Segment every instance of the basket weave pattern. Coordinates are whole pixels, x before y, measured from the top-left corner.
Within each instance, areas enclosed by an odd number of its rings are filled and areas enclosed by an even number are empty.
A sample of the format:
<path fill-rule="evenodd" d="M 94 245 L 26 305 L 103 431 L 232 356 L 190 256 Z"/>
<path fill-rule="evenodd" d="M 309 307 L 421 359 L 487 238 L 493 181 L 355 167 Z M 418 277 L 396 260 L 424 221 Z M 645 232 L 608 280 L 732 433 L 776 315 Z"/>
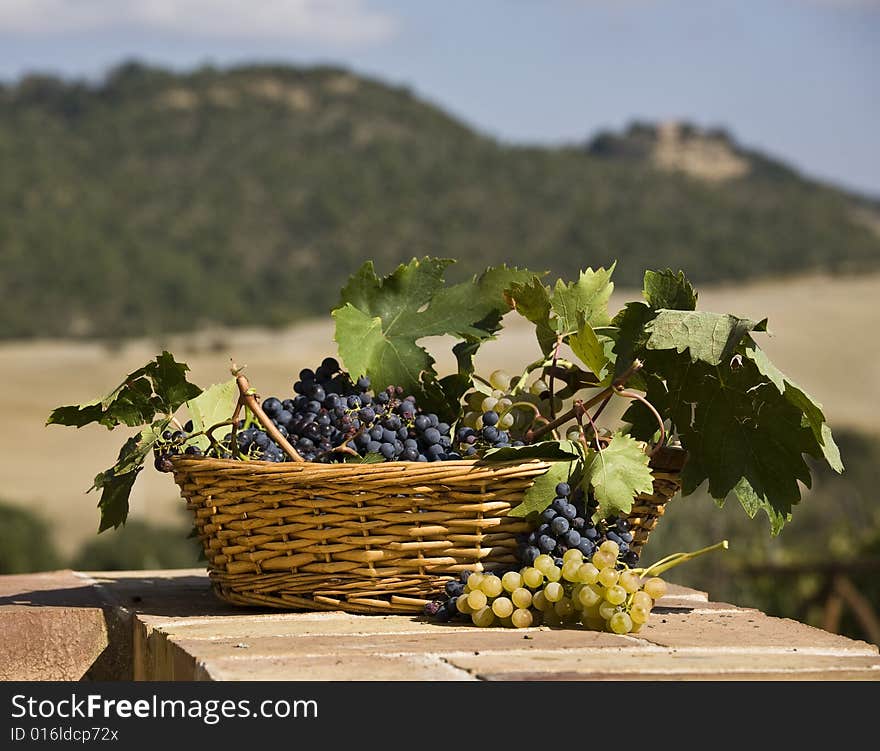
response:
<path fill-rule="evenodd" d="M 427 600 L 439 595 L 446 581 L 465 570 L 500 570 L 516 567 L 517 535 L 529 528 L 524 519 L 508 516 L 537 477 L 547 471 L 549 464 L 536 460 L 518 463 L 483 463 L 467 460 L 428 463 L 398 462 L 367 464 L 265 463 L 178 456 L 173 459 L 175 481 L 192 512 L 208 563 L 209 576 L 217 596 L 230 603 L 288 609 L 337 610 L 359 613 L 420 612 Z M 643 546 L 671 497 L 679 490 L 678 469 L 655 468 L 654 494 L 638 496 L 630 518 L 635 547 Z"/>

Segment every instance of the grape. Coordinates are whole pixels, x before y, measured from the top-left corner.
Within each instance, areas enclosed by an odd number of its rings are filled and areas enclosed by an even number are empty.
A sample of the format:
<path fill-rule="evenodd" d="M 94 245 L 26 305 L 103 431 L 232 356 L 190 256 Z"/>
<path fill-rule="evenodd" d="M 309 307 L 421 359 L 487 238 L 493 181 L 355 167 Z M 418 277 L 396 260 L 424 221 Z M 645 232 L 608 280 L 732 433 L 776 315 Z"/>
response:
<path fill-rule="evenodd" d="M 632 603 L 633 607 L 642 607 L 649 611 L 650 611 L 653 606 L 653 600 L 645 591 L 638 591 L 633 594 Z"/>
<path fill-rule="evenodd" d="M 516 628 L 527 628 L 531 626 L 533 622 L 532 612 L 524 608 L 517 608 L 511 615 L 511 619 L 512 625 Z"/>
<path fill-rule="evenodd" d="M 513 612 L 514 608 L 513 602 L 509 598 L 502 596 L 494 598 L 491 607 L 493 612 L 497 617 L 502 618 L 510 617 Z"/>
<path fill-rule="evenodd" d="M 615 584 L 606 589 L 604 595 L 605 600 L 614 605 L 620 605 L 625 602 L 627 595 L 626 591 L 619 585 Z"/>
<path fill-rule="evenodd" d="M 482 608 L 475 610 L 471 614 L 472 622 L 479 627 L 491 627 L 494 623 L 495 619 L 495 615 L 490 607 L 483 606 Z"/>
<path fill-rule="evenodd" d="M 533 607 L 540 611 L 545 612 L 548 610 L 552 609 L 552 603 L 549 602 L 543 590 L 533 593 L 532 602 Z"/>
<path fill-rule="evenodd" d="M 557 497 L 563 498 L 567 498 L 570 494 L 571 490 L 569 484 L 564 482 L 559 482 L 556 486 L 555 490 Z"/>
<path fill-rule="evenodd" d="M 530 385 L 529 390 L 532 395 L 539 397 L 549 391 L 549 385 L 543 380 L 540 379 L 535 381 Z"/>
<path fill-rule="evenodd" d="M 555 565 L 553 560 L 549 555 L 543 554 L 538 556 L 534 563 L 534 566 L 541 574 L 546 575 Z"/>
<path fill-rule="evenodd" d="M 470 591 L 472 591 L 480 588 L 480 585 L 484 577 L 484 573 L 476 571 L 478 572 L 471 572 L 467 577 L 465 583 L 466 588 Z"/>
<path fill-rule="evenodd" d="M 574 613 L 575 609 L 570 599 L 564 597 L 554 604 L 554 611 L 559 618 L 564 622 L 570 619 L 570 618 Z"/>
<path fill-rule="evenodd" d="M 554 565 L 544 572 L 545 576 L 549 582 L 558 582 L 561 578 L 562 575 L 561 568 L 554 563 Z"/>
<path fill-rule="evenodd" d="M 493 574 L 490 574 L 485 576 L 480 584 L 480 590 L 488 597 L 497 597 L 503 590 L 502 580 L 497 576 Z"/>
<path fill-rule="evenodd" d="M 581 565 L 578 570 L 578 582 L 585 584 L 595 584 L 598 580 L 599 570 L 592 562 L 586 562 Z"/>
<path fill-rule="evenodd" d="M 640 589 L 641 583 L 638 575 L 631 571 L 624 571 L 620 573 L 618 582 L 623 589 L 628 593 L 635 593 Z"/>
<path fill-rule="evenodd" d="M 578 592 L 578 599 L 581 605 L 585 608 L 597 605 L 603 601 L 603 595 L 596 589 L 589 585 L 583 585 Z"/>
<path fill-rule="evenodd" d="M 508 571 L 503 574 L 501 581 L 504 590 L 511 593 L 520 588 L 522 588 L 522 575 L 516 571 Z"/>
<path fill-rule="evenodd" d="M 528 587 L 532 589 L 536 589 L 541 586 L 544 580 L 544 575 L 542 571 L 534 567 L 527 567 L 522 570 L 523 583 Z"/>
<path fill-rule="evenodd" d="M 644 592 L 655 601 L 659 599 L 665 595 L 667 591 L 667 586 L 665 581 L 657 577 L 651 577 L 644 582 L 643 587 Z"/>
<path fill-rule="evenodd" d="M 488 599 L 485 593 L 479 588 L 468 593 L 467 598 L 467 602 L 470 609 L 474 611 L 477 611 L 486 606 Z"/>
<path fill-rule="evenodd" d="M 633 623 L 636 624 L 642 624 L 647 622 L 650 614 L 650 609 L 640 605 L 633 604 L 630 608 L 629 613 Z"/>
<path fill-rule="evenodd" d="M 511 600 L 516 607 L 521 609 L 529 607 L 532 603 L 532 594 L 528 589 L 521 587 L 514 590 L 511 594 Z M 541 586 L 539 584 L 535 586 Z"/>
<path fill-rule="evenodd" d="M 499 421 L 499 415 L 494 411 L 490 410 L 485 412 L 482 417 L 484 426 L 495 426 Z"/>
<path fill-rule="evenodd" d="M 563 558 L 563 562 L 575 562 L 580 565 L 583 561 L 583 556 L 581 552 L 576 548 L 572 548 L 564 553 Z"/>
<path fill-rule="evenodd" d="M 618 606 L 604 599 L 599 606 L 599 615 L 607 622 L 618 610 Z"/>
<path fill-rule="evenodd" d="M 619 577 L 618 571 L 610 566 L 600 569 L 598 576 L 598 582 L 603 586 L 607 588 L 617 584 Z"/>
<path fill-rule="evenodd" d="M 557 581 L 550 581 L 545 586 L 543 592 L 546 599 L 552 603 L 558 602 L 564 595 L 564 587 Z"/>
<path fill-rule="evenodd" d="M 570 582 L 579 582 L 578 576 L 580 568 L 582 564 L 574 559 L 563 563 L 562 570 L 562 578 Z"/>
<path fill-rule="evenodd" d="M 511 386 L 512 377 L 503 370 L 499 369 L 492 372 L 489 377 L 489 381 L 493 388 L 503 391 L 505 391 Z"/>
<path fill-rule="evenodd" d="M 616 612 L 609 620 L 609 626 L 612 631 L 617 634 L 627 634 L 632 630 L 633 622 L 629 614 L 625 612 Z"/>

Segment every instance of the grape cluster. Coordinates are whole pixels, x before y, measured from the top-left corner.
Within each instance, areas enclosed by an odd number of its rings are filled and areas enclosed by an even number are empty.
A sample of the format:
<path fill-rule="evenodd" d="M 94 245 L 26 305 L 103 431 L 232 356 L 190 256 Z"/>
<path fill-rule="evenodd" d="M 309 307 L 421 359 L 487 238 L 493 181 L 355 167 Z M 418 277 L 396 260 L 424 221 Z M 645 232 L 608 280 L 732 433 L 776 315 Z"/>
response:
<path fill-rule="evenodd" d="M 465 457 L 480 456 L 484 451 L 494 448 L 502 448 L 510 446 L 521 446 L 525 444 L 520 440 L 512 440 L 509 432 L 501 427 L 501 418 L 498 413 L 493 410 L 488 410 L 481 415 L 479 429 L 466 425 L 461 426 L 456 433 L 456 439 L 460 453 Z"/>
<path fill-rule="evenodd" d="M 354 382 L 335 358 L 327 357 L 315 370 L 303 369 L 293 387 L 294 396 L 282 400 L 272 395 L 262 401 L 261 408 L 280 433 L 306 461 L 325 463 L 342 461 L 346 455 L 375 455 L 385 461 L 415 461 L 428 462 L 462 458 L 454 448 L 449 425 L 441 421 L 436 414 L 420 410 L 413 396 L 405 396 L 402 387 L 390 386 L 373 394 L 369 377 L 362 376 Z M 220 458 L 244 458 L 275 462 L 285 462 L 290 458 L 259 422 L 255 422 L 227 435 L 209 448 L 206 454 Z"/>
<path fill-rule="evenodd" d="M 575 549 L 588 558 L 607 540 L 613 542 L 619 551 L 620 563 L 630 566 L 637 565 L 639 558 L 637 551 L 630 547 L 633 537 L 626 518 L 613 516 L 594 522 L 593 518 L 599 503 L 593 498 L 586 499 L 582 489 L 578 487 L 574 493 L 568 483 L 561 482 L 555 488 L 556 496 L 547 508 L 540 514 L 537 527 L 520 535 L 518 539 L 517 558 L 522 565 L 532 565 L 541 554 L 548 554 L 559 567 L 567 550 Z"/>
<path fill-rule="evenodd" d="M 636 633 L 648 619 L 656 600 L 666 593 L 666 583 L 658 577 L 642 577 L 638 571 L 618 568 L 619 545 L 607 539 L 587 558 L 576 548 L 571 548 L 563 555 L 561 567 L 547 554 L 538 555 L 533 565 L 505 572 L 501 577 L 493 573 L 465 572 L 460 578 L 446 583 L 445 598 L 427 603 L 424 610 L 426 615 L 440 622 L 466 618 L 479 627 L 496 626 L 522 628 L 540 624 L 554 626 L 579 623 L 592 630 L 604 630 L 619 634 Z"/>
<path fill-rule="evenodd" d="M 193 421 L 188 421 L 181 429 L 173 430 L 166 429 L 161 436 L 153 445 L 154 465 L 157 470 L 164 472 L 169 472 L 173 470 L 170 457 L 177 454 L 201 455 L 202 451 L 198 446 L 186 444 L 193 430 Z"/>

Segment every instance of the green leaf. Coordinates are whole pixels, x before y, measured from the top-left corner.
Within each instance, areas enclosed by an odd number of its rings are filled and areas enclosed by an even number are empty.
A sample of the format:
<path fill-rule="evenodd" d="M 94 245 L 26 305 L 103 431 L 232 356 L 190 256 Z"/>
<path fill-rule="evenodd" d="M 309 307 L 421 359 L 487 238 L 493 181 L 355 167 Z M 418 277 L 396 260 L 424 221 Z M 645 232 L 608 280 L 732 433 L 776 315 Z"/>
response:
<path fill-rule="evenodd" d="M 333 312 L 340 357 L 352 375 L 368 375 L 377 389 L 395 384 L 414 394 L 425 394 L 424 379 L 435 380 L 434 358 L 416 342 L 426 337 L 448 335 L 474 343 L 491 339 L 500 326 L 501 316 L 509 308 L 502 291 L 512 284 L 525 282 L 535 277 L 532 272 L 504 267 L 489 268 L 482 275 L 456 285 L 444 286 L 444 271 L 451 261 L 447 259 L 426 258 L 401 265 L 391 274 L 383 278 L 376 277 L 372 262 L 365 263 L 342 290 L 339 306 Z"/>
<path fill-rule="evenodd" d="M 525 461 L 531 459 L 538 459 L 548 461 L 567 461 L 581 457 L 583 453 L 577 444 L 571 441 L 552 441 L 548 440 L 522 446 L 512 446 L 489 450 L 482 457 L 481 462 L 506 461 Z"/>
<path fill-rule="evenodd" d="M 698 295 L 682 271 L 675 273 L 670 269 L 660 271 L 646 271 L 644 278 L 643 296 L 652 309 L 696 310 Z"/>
<path fill-rule="evenodd" d="M 233 378 L 225 382 L 214 384 L 205 390 L 195 398 L 186 402 L 187 409 L 193 421 L 193 431 L 197 433 L 202 432 L 214 425 L 226 420 L 230 420 L 233 414 L 238 400 L 239 392 L 236 379 Z M 202 435 L 191 439 L 189 443 L 205 449 L 209 446 L 210 442 L 206 435 Z"/>
<path fill-rule="evenodd" d="M 99 423 L 111 430 L 121 424 L 133 427 L 149 423 L 159 410 L 172 414 L 185 401 L 198 395 L 201 389 L 186 380 L 185 374 L 188 368 L 185 364 L 176 362 L 170 353 L 163 351 L 155 360 L 128 374 L 121 384 L 104 397 L 85 404 L 57 407 L 50 415 L 46 424 L 57 424 L 76 427 L 82 427 L 91 423 Z"/>
<path fill-rule="evenodd" d="M 177 363 L 169 352 L 163 351 L 148 368 L 148 373 L 153 385 L 153 390 L 160 401 L 164 412 L 171 415 L 184 403 L 198 396 L 202 392 L 199 387 L 187 381 L 186 377 L 189 367 L 184 363 Z"/>
<path fill-rule="evenodd" d="M 525 493 L 522 502 L 507 513 L 511 516 L 518 517 L 526 517 L 534 513 L 539 513 L 549 506 L 552 502 L 556 495 L 555 491 L 556 485 L 562 482 L 574 483 L 580 460 L 580 455 L 577 459 L 552 461 L 547 471 L 537 477 Z"/>
<path fill-rule="evenodd" d="M 581 328 L 569 337 L 568 343 L 572 350 L 596 377 L 601 382 L 607 373 L 607 367 L 609 363 L 609 358 L 605 347 L 609 341 L 608 337 L 603 336 L 600 338 L 588 322 L 584 322 Z"/>
<path fill-rule="evenodd" d="M 802 412 L 813 433 L 815 439 L 829 465 L 838 473 L 842 473 L 844 469 L 839 450 L 835 442 L 822 410 L 822 406 L 786 376 L 770 361 L 765 352 L 752 342 L 745 350 L 746 356 L 753 362 L 761 373 L 769 378 L 779 393 L 783 394 L 788 401 Z"/>
<path fill-rule="evenodd" d="M 653 489 L 653 476 L 649 467 L 649 458 L 644 449 L 644 444 L 618 431 L 602 451 L 591 451 L 581 484 L 591 486 L 595 497 L 599 504 L 597 514 L 601 517 L 620 514 L 627 514 L 631 509 L 634 498 L 641 493 L 651 493 Z"/>
<path fill-rule="evenodd" d="M 632 365 L 633 361 L 641 357 L 648 340 L 647 326 L 653 319 L 656 313 L 647 305 L 640 302 L 632 302 L 626 304 L 622 310 L 617 313 L 611 324 L 617 329 L 613 350 L 615 355 L 615 376 L 621 375 Z"/>
<path fill-rule="evenodd" d="M 655 319 L 645 326 L 649 334 L 646 348 L 658 350 L 673 349 L 680 353 L 688 350 L 693 361 L 701 360 L 712 365 L 717 365 L 731 357 L 735 349 L 746 334 L 753 330 L 766 331 L 766 319 L 759 322 L 739 318 L 733 315 L 704 312 L 669 310 L 660 310 Z"/>
<path fill-rule="evenodd" d="M 550 298 L 551 307 L 556 316 L 555 329 L 558 333 L 566 335 L 578 331 L 583 321 L 594 327 L 607 325 L 612 320 L 608 311 L 608 303 L 614 287 L 610 279 L 615 263 L 607 270 L 601 267 L 595 271 L 590 268 L 580 272 L 578 280 L 570 283 L 558 280 Z"/>
<path fill-rule="evenodd" d="M 790 402 L 770 383 L 764 380 L 754 363 L 746 359 L 737 370 L 714 369 L 698 380 L 689 397 L 696 402 L 693 424 L 681 432 L 682 443 L 690 455 L 682 473 L 683 493 L 688 495 L 706 479 L 713 498 L 721 502 L 733 491 L 748 514 L 754 515 L 756 508 L 764 509 L 771 523 L 771 532 L 776 534 L 790 517 L 792 507 L 802 500 L 798 481 L 810 487 L 810 473 L 803 454 L 815 454 L 816 444 L 811 429 L 804 424 L 802 411 Z"/>
<path fill-rule="evenodd" d="M 513 283 L 505 292 L 511 307 L 536 326 L 536 337 L 543 353 L 546 357 L 554 349 L 556 340 L 556 332 L 550 321 L 551 311 L 551 305 L 549 289 L 536 277 L 526 284 L 520 283 Z"/>
<path fill-rule="evenodd" d="M 111 527 L 115 528 L 125 523 L 128 514 L 130 492 L 138 474 L 142 470 L 146 458 L 151 454 L 153 447 L 170 424 L 170 418 L 159 419 L 151 425 L 144 428 L 135 436 L 130 437 L 121 448 L 115 465 L 97 476 L 88 491 L 101 489 L 102 493 L 98 504 L 101 514 L 99 533 Z"/>

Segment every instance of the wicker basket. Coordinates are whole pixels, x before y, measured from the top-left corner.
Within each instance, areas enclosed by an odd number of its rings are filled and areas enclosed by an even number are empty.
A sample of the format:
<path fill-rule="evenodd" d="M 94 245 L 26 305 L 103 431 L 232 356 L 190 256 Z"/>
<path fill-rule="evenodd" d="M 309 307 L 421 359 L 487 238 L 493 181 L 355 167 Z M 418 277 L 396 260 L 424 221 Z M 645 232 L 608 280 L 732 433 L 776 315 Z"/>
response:
<path fill-rule="evenodd" d="M 538 459 L 520 463 L 483 463 L 467 460 L 428 463 L 396 462 L 362 465 L 288 462 L 268 463 L 178 456 L 173 459 L 175 480 L 192 513 L 209 563 L 208 570 L 214 591 L 222 599 L 233 604 L 304 610 L 340 610 L 358 613 L 419 613 L 428 600 L 440 594 L 446 582 L 464 570 L 499 570 L 516 566 L 517 535 L 528 528 L 525 520 L 508 516 L 537 476 L 550 466 Z M 643 547 L 670 499 L 678 492 L 685 453 L 680 449 L 664 449 L 653 456 L 654 494 L 639 496 L 629 518 L 636 548 Z"/>

